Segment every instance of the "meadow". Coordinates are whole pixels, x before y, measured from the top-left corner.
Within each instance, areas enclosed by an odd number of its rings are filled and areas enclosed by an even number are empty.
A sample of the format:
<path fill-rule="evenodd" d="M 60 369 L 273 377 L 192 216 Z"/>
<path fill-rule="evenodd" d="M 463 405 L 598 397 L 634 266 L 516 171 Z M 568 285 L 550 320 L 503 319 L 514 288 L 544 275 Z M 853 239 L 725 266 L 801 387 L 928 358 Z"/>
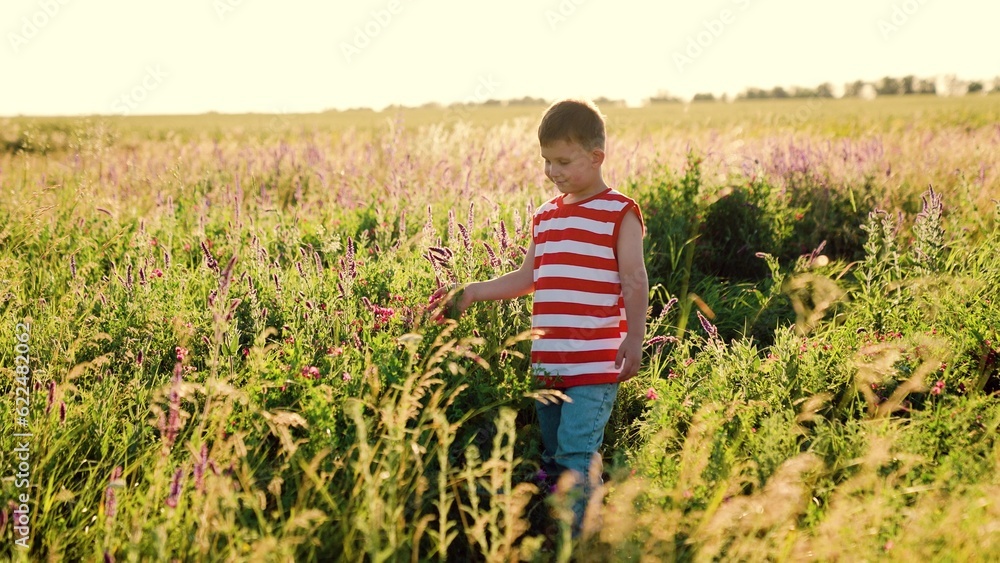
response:
<path fill-rule="evenodd" d="M 534 388 L 528 372 L 530 298 L 474 305 L 458 322 L 434 323 L 425 305 L 440 284 L 486 279 L 518 267 L 529 239 L 531 212 L 556 192 L 545 182 L 534 129 L 544 107 L 513 106 L 333 112 L 314 115 L 0 118 L 0 362 L 2 399 L 0 556 L 14 560 L 195 561 L 583 561 L 992 560 L 1000 550 L 1000 407 L 995 393 L 1000 389 L 1000 95 L 945 98 L 914 96 L 861 100 L 781 100 L 604 109 L 610 126 L 605 180 L 641 203 L 646 222 L 645 250 L 651 290 L 644 363 L 638 377 L 622 385 L 603 450 L 606 477 L 580 539 L 570 537 L 566 484 L 541 475 L 533 401 L 549 395 Z"/>

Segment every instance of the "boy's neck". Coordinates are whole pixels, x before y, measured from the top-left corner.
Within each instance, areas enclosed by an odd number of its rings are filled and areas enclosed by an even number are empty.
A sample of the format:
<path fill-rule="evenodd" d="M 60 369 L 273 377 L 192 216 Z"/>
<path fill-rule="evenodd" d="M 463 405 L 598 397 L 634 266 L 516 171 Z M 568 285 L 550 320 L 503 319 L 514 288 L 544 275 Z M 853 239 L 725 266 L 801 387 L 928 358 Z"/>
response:
<path fill-rule="evenodd" d="M 609 188 L 602 178 L 590 188 L 583 192 L 565 194 L 563 197 L 563 203 L 570 204 L 576 203 L 587 199 L 603 192 Z"/>

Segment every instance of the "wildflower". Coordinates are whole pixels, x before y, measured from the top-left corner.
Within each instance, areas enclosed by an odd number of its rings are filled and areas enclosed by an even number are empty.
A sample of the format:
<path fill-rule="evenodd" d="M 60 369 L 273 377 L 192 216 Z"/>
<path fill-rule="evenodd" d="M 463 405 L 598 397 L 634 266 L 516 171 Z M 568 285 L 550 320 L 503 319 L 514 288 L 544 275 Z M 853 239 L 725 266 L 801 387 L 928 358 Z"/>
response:
<path fill-rule="evenodd" d="M 201 241 L 200 245 L 206 260 L 206 264 L 209 268 L 218 272 L 218 262 L 213 256 L 208 246 L 205 241 Z"/>
<path fill-rule="evenodd" d="M 673 306 L 678 302 L 678 298 L 672 297 L 664 306 L 659 315 L 657 320 L 662 320 L 668 313 Z"/>
<path fill-rule="evenodd" d="M 59 417 L 60 423 L 61 424 L 65 423 L 66 417 L 66 406 L 64 402 L 60 401 Z"/>
<path fill-rule="evenodd" d="M 492 248 L 487 242 L 483 241 L 482 243 L 486 249 L 488 256 L 489 260 L 489 264 L 494 268 L 498 268 L 502 265 L 499 259 Z"/>
<path fill-rule="evenodd" d="M 378 330 L 385 326 L 395 314 L 395 310 L 391 308 L 383 307 L 376 305 L 372 305 L 371 308 L 375 318 L 374 329 Z"/>
<path fill-rule="evenodd" d="M 195 480 L 195 487 L 199 492 L 203 491 L 204 482 L 203 480 L 204 470 L 208 461 L 208 451 L 207 444 L 203 444 L 201 448 L 199 456 L 196 459 L 193 466 L 193 472 Z"/>
<path fill-rule="evenodd" d="M 511 244 L 507 229 L 503 220 L 501 220 L 499 226 L 499 230 L 500 234 L 499 239 L 499 243 L 501 251 L 506 250 Z"/>
<path fill-rule="evenodd" d="M 645 396 L 647 400 L 652 401 L 654 401 L 658 399 L 658 395 L 655 390 L 654 388 L 650 387 L 646 392 Z"/>
<path fill-rule="evenodd" d="M 55 388 L 56 386 L 54 380 L 50 380 L 48 384 L 48 395 L 45 413 L 47 414 L 50 412 L 55 396 Z"/>
<path fill-rule="evenodd" d="M 328 347 L 327 350 L 327 354 L 330 355 L 335 356 L 339 356 L 343 354 L 343 349 L 340 345 L 336 347 Z"/>
<path fill-rule="evenodd" d="M 121 480 L 123 472 L 122 466 L 116 466 L 112 471 L 109 480 L 109 486 L 116 487 L 121 487 L 125 485 Z"/>
<path fill-rule="evenodd" d="M 116 496 L 113 488 L 109 486 L 105 491 L 105 515 L 108 520 L 113 520 L 116 513 Z"/>
<path fill-rule="evenodd" d="M 347 246 L 345 255 L 346 271 L 349 278 L 352 279 L 356 278 L 357 274 L 355 256 L 356 251 L 355 244 L 352 237 L 348 237 L 347 242 Z"/>
<path fill-rule="evenodd" d="M 931 395 L 940 395 L 944 391 L 945 387 L 945 382 L 942 380 L 938 380 L 934 385 L 930 391 Z"/>
<path fill-rule="evenodd" d="M 700 322 L 702 327 L 708 334 L 710 338 L 714 340 L 718 337 L 718 329 L 705 317 L 704 317 L 700 311 L 696 311 L 696 314 Z"/>
<path fill-rule="evenodd" d="M 462 237 L 463 245 L 467 251 L 471 250 L 472 246 L 471 238 L 468 230 L 463 224 L 458 224 L 458 229 Z"/>
<path fill-rule="evenodd" d="M 314 379 L 320 379 L 320 373 L 318 368 L 314 366 L 304 366 L 301 373 L 303 377 Z"/>
<path fill-rule="evenodd" d="M 178 468 L 175 473 L 172 481 L 169 495 L 165 502 L 168 507 L 175 508 L 177 507 L 182 489 L 182 482 L 183 472 L 181 468 Z"/>
<path fill-rule="evenodd" d="M 351 380 L 352 378 L 350 374 L 346 371 L 344 371 L 341 376 L 342 380 L 342 381 L 347 382 Z"/>
<path fill-rule="evenodd" d="M 176 358 L 177 362 L 183 362 L 188 355 L 189 355 L 189 351 L 185 348 L 178 345 L 175 349 Z"/>

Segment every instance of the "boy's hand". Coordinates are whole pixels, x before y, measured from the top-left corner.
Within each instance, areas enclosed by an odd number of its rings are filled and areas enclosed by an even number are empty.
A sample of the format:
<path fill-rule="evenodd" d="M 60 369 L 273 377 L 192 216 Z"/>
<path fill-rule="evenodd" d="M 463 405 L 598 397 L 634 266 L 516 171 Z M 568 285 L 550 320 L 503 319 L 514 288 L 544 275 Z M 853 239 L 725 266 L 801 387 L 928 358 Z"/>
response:
<path fill-rule="evenodd" d="M 444 322 L 445 318 L 457 320 L 471 304 L 471 296 L 465 290 L 465 286 L 455 285 L 441 287 L 431 295 L 427 309 L 431 311 L 434 320 L 440 324 Z"/>
<path fill-rule="evenodd" d="M 639 338 L 627 336 L 622 343 L 616 356 L 615 365 L 616 369 L 621 369 L 617 379 L 618 382 L 624 382 L 632 378 L 637 375 L 641 363 L 642 353 L 642 340 Z"/>

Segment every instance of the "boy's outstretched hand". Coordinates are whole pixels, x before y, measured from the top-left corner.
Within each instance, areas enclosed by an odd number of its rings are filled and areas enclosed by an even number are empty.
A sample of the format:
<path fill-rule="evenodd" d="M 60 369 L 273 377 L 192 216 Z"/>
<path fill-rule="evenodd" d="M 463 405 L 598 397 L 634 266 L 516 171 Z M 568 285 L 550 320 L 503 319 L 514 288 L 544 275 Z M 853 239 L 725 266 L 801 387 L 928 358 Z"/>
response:
<path fill-rule="evenodd" d="M 464 286 L 453 286 L 444 286 L 435 291 L 430 298 L 427 308 L 431 313 L 434 320 L 439 323 L 443 323 L 446 318 L 449 319 L 457 320 L 472 303 L 471 296 L 466 291 Z"/>
<path fill-rule="evenodd" d="M 642 355 L 642 342 L 640 338 L 626 336 L 622 343 L 616 356 L 615 365 L 616 369 L 621 369 L 617 379 L 618 382 L 624 382 L 636 376 L 640 367 Z"/>

